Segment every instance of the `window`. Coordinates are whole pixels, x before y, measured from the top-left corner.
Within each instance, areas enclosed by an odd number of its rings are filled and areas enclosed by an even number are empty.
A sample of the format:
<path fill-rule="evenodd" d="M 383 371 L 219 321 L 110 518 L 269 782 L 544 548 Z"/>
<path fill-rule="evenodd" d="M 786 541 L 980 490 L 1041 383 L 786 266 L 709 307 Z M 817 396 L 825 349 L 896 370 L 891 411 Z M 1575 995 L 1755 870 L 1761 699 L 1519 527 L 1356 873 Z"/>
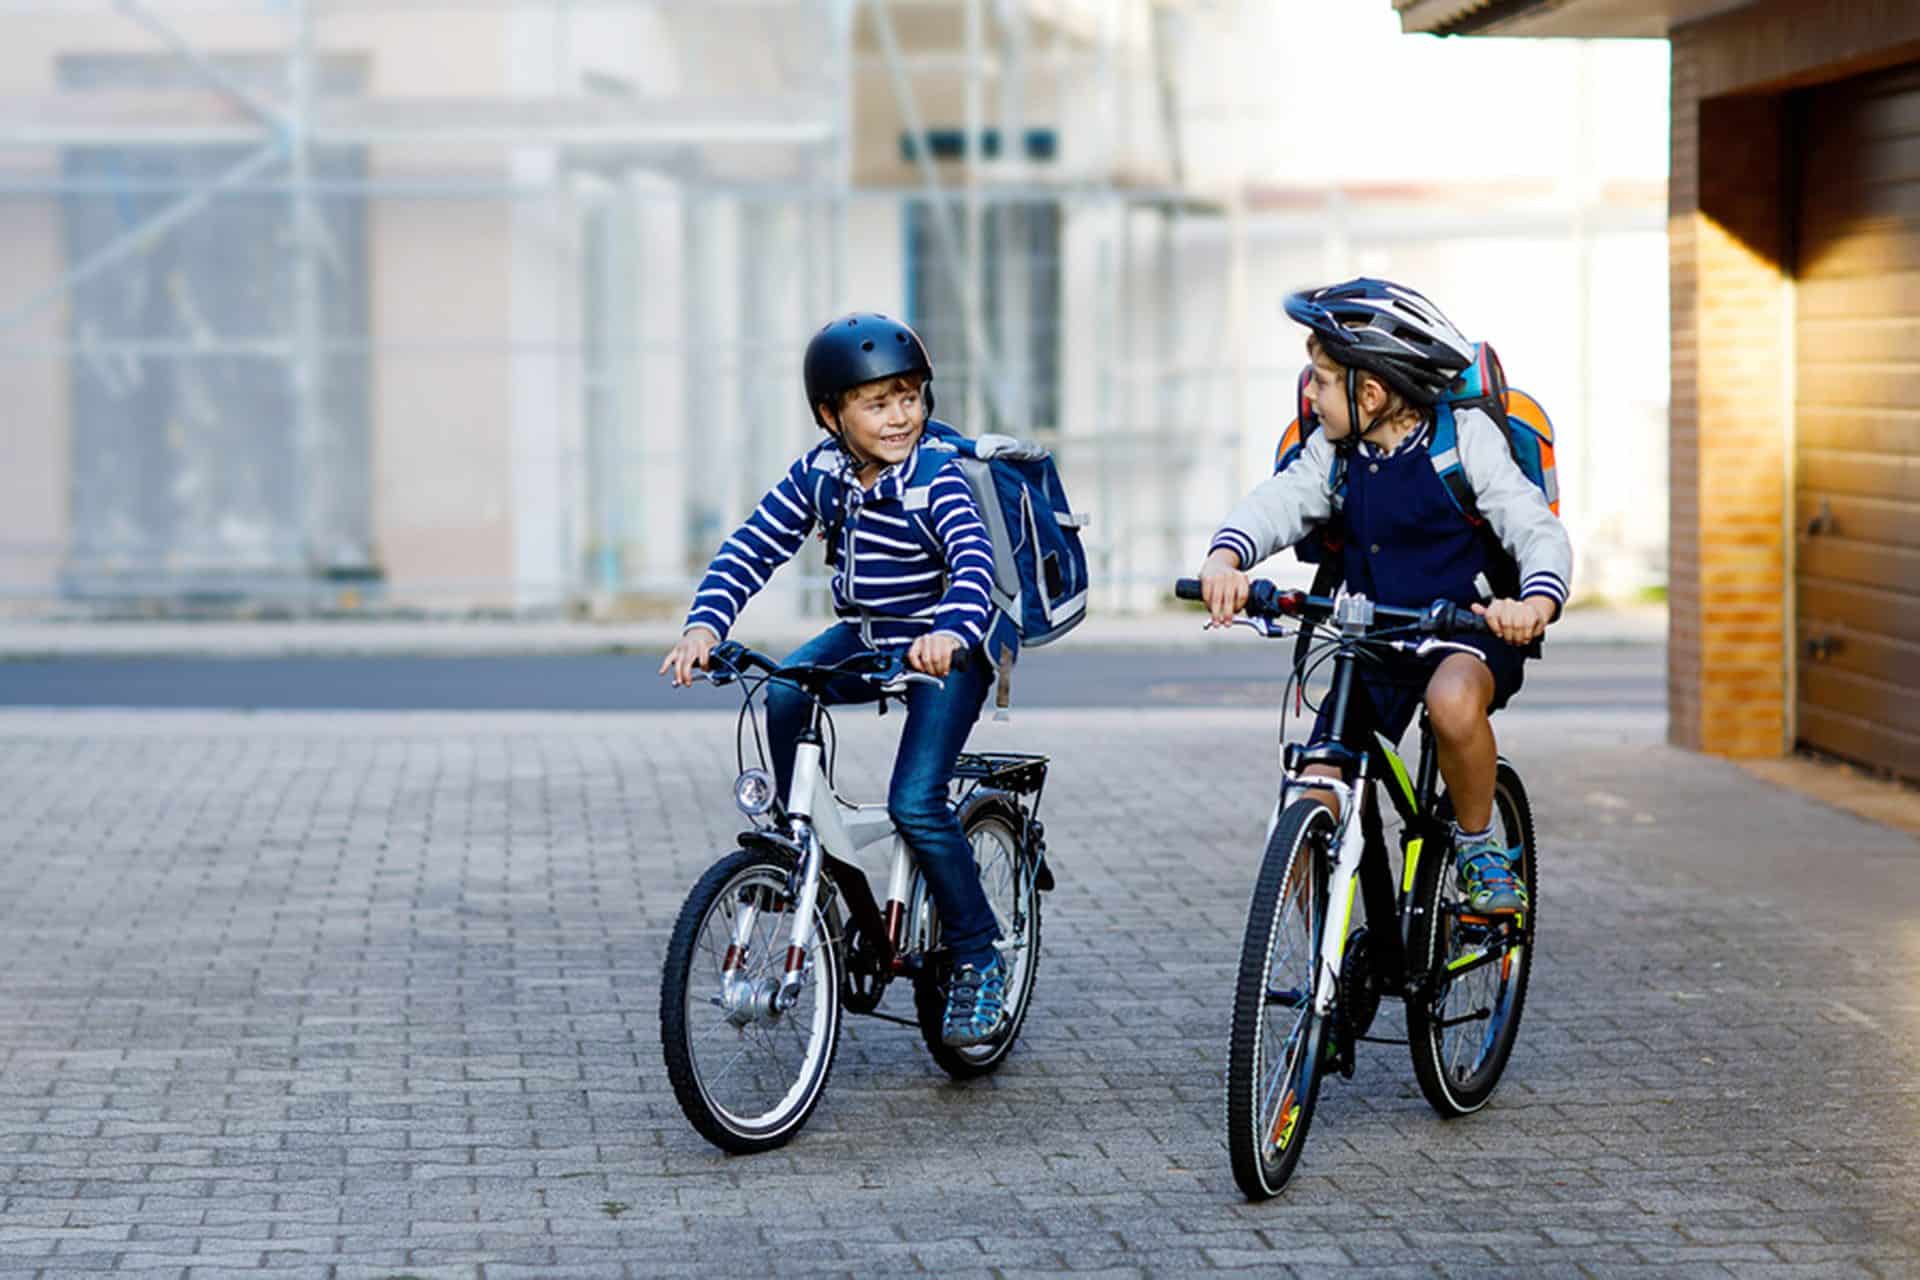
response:
<path fill-rule="evenodd" d="M 1057 200 L 993 200 L 982 211 L 976 282 L 988 345 L 1001 362 L 1000 376 L 1009 378 L 1008 410 L 1014 420 L 959 424 L 973 434 L 991 428 L 1017 434 L 1048 433 L 1060 423 L 1060 260 L 1061 214 Z M 906 282 L 908 319 L 928 344 L 935 361 L 946 415 L 958 413 L 957 395 L 970 374 L 963 308 L 942 250 L 933 206 L 926 200 L 909 201 L 906 218 Z M 953 215 L 964 244 L 964 215 L 956 200 Z"/>

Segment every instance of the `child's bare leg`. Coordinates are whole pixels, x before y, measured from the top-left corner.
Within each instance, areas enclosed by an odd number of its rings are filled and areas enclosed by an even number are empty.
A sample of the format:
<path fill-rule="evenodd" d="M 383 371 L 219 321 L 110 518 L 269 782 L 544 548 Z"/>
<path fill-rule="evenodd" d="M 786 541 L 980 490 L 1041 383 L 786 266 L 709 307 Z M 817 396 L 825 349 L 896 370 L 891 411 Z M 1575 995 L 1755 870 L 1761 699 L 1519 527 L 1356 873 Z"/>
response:
<path fill-rule="evenodd" d="M 1497 769 L 1497 746 L 1487 711 L 1495 692 L 1493 676 L 1485 661 L 1457 652 L 1444 659 L 1428 683 L 1425 699 L 1436 742 L 1439 769 L 1452 799 L 1457 823 L 1466 832 L 1482 831 L 1490 824 Z"/>

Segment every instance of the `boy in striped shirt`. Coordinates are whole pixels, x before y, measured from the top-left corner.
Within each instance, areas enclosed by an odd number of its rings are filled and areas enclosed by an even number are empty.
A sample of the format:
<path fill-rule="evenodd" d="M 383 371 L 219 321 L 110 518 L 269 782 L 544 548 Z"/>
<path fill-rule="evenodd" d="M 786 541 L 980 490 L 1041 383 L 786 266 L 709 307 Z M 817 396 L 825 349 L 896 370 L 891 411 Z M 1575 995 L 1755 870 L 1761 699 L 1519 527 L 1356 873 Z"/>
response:
<path fill-rule="evenodd" d="M 837 623 L 789 656 L 789 664 L 833 665 L 865 650 L 903 650 L 912 669 L 944 678 L 942 685 L 912 685 L 888 797 L 889 814 L 919 859 L 941 917 L 954 968 L 943 1027 L 944 1041 L 956 1047 L 978 1045 L 998 1032 L 1003 1014 L 1005 973 L 994 944 L 999 933 L 948 792 L 953 770 L 993 679 L 980 645 L 990 617 L 993 549 L 972 492 L 952 461 L 938 468 L 926 489 L 909 492 L 909 482 L 922 473 L 920 451 L 938 446 L 922 439 L 931 405 L 932 361 L 911 328 L 880 315 L 862 312 L 830 321 L 809 343 L 803 364 L 809 405 L 828 438 L 804 453 L 717 552 L 696 592 L 681 638 L 660 667 L 675 685 L 688 685 L 749 600 L 800 547 L 817 524 L 829 535 Z M 796 742 L 810 715 L 809 700 L 789 687 L 774 684 L 766 697 L 769 750 L 781 796 L 788 788 Z M 828 692 L 829 702 L 867 692 L 857 686 Z"/>

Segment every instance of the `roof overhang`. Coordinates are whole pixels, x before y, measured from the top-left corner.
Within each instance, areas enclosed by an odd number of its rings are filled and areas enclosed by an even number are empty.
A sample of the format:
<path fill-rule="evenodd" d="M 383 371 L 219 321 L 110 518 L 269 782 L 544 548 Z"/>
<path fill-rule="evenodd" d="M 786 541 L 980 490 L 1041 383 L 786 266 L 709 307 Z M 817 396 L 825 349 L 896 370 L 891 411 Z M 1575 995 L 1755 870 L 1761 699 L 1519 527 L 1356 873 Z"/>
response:
<path fill-rule="evenodd" d="M 1445 35 L 1606 38 L 1611 37 L 1659 38 L 1668 36 L 1674 28 L 1751 6 L 1754 0 L 1393 0 L 1405 32 Z"/>

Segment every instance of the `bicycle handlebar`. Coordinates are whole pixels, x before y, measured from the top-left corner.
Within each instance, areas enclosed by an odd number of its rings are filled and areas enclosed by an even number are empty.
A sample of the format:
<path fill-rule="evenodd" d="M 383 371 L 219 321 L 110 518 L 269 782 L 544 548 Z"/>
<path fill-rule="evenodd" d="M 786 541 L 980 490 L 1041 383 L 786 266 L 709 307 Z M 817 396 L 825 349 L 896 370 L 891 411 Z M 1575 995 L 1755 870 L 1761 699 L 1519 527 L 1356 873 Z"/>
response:
<path fill-rule="evenodd" d="M 1359 615 L 1371 614 L 1362 623 L 1363 632 L 1377 624 L 1417 627 L 1421 632 L 1445 638 L 1457 635 L 1490 633 L 1485 618 L 1442 597 L 1423 610 L 1378 604 L 1357 596 L 1339 597 L 1314 596 L 1300 590 L 1283 590 L 1267 579 L 1251 580 L 1249 596 L 1242 611 L 1250 617 L 1270 619 L 1303 618 L 1317 622 L 1333 621 L 1344 602 L 1363 601 Z M 1185 600 L 1203 600 L 1199 579 L 1181 578 L 1175 584 L 1175 597 Z"/>
<path fill-rule="evenodd" d="M 746 668 L 756 668 L 770 677 L 816 676 L 823 679 L 841 676 L 852 676 L 876 685 L 882 694 L 904 696 L 908 686 L 916 684 L 943 685 L 943 678 L 906 667 L 904 653 L 892 654 L 877 652 L 859 653 L 834 666 L 807 665 L 783 666 L 771 658 L 735 641 L 723 641 L 710 651 L 706 676 L 710 683 L 724 685 L 739 677 Z"/>

